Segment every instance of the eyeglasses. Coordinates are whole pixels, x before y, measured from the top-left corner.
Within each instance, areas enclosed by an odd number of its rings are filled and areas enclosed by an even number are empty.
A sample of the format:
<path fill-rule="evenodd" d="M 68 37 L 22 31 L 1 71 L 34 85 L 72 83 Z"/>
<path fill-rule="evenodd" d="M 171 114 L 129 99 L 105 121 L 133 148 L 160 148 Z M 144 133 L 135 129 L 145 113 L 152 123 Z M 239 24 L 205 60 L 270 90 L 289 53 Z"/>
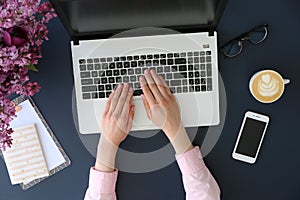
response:
<path fill-rule="evenodd" d="M 258 26 L 248 32 L 244 33 L 230 41 L 221 47 L 221 51 L 223 52 L 225 56 L 230 57 L 234 57 L 238 55 L 242 52 L 243 48 L 243 42 L 246 40 L 255 45 L 259 44 L 265 40 L 268 34 L 268 24 L 264 24 L 259 26 Z"/>

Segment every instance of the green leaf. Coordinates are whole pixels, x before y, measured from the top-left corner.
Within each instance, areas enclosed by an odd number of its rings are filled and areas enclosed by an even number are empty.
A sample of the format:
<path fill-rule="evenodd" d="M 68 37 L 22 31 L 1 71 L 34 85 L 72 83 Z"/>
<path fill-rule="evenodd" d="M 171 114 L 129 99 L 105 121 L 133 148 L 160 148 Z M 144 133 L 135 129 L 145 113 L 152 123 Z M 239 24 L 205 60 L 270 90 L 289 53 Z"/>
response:
<path fill-rule="evenodd" d="M 26 68 L 27 68 L 33 71 L 37 72 L 38 70 L 32 63 L 31 64 L 26 66 Z"/>

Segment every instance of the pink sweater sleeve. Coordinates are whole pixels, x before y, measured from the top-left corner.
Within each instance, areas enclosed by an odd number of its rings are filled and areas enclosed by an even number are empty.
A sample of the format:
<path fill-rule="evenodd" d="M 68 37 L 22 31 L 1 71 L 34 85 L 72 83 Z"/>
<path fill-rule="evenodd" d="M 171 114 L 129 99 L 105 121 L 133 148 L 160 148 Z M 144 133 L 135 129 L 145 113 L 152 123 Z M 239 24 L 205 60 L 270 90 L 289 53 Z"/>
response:
<path fill-rule="evenodd" d="M 220 190 L 218 185 L 206 166 L 203 160 L 200 152 L 199 147 L 196 147 L 191 150 L 187 152 L 180 155 L 175 155 L 179 166 L 182 173 L 183 182 L 186 193 L 186 200 L 220 200 Z"/>
<path fill-rule="evenodd" d="M 89 187 L 86 192 L 84 200 L 116 200 L 116 198 L 115 187 L 118 174 L 118 170 L 111 173 L 103 172 L 98 171 L 91 167 L 90 172 L 89 183 Z"/>

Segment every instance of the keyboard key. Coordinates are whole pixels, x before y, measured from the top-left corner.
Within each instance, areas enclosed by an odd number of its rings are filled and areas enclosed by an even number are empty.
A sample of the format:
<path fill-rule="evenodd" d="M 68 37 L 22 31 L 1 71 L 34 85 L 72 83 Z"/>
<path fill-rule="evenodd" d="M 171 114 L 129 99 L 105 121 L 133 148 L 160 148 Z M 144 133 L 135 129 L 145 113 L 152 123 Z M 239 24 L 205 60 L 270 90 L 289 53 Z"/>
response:
<path fill-rule="evenodd" d="M 185 85 L 182 89 L 183 94 L 184 93 L 187 93 L 188 91 L 188 87 L 186 86 Z"/>
<path fill-rule="evenodd" d="M 94 65 L 95 70 L 100 70 L 101 69 L 101 65 L 99 63 Z"/>
<path fill-rule="evenodd" d="M 130 82 L 136 82 L 137 81 L 137 77 L 135 76 L 130 76 Z"/>
<path fill-rule="evenodd" d="M 80 65 L 80 71 L 86 71 L 87 67 L 86 69 L 86 65 Z"/>
<path fill-rule="evenodd" d="M 103 92 L 99 92 L 98 94 L 99 98 L 105 98 L 105 93 Z"/>
<path fill-rule="evenodd" d="M 93 83 L 93 79 L 81 79 L 81 85 L 92 85 Z"/>
<path fill-rule="evenodd" d="M 92 77 L 98 77 L 98 71 L 92 71 Z"/>
<path fill-rule="evenodd" d="M 131 67 L 137 67 L 137 63 L 138 62 L 135 61 L 131 62 Z"/>
<path fill-rule="evenodd" d="M 205 70 L 205 64 L 200 64 L 200 68 L 201 70 Z"/>
<path fill-rule="evenodd" d="M 205 78 L 201 78 L 201 84 L 206 84 L 206 79 Z"/>
<path fill-rule="evenodd" d="M 189 79 L 189 85 L 194 85 L 194 79 Z"/>
<path fill-rule="evenodd" d="M 197 77 L 194 81 L 195 86 L 196 85 L 200 85 L 200 79 L 198 78 Z"/>
<path fill-rule="evenodd" d="M 211 71 L 207 71 L 207 76 L 210 77 L 212 76 L 212 72 Z"/>
<path fill-rule="evenodd" d="M 205 77 L 206 76 L 206 72 L 205 71 L 201 71 L 200 75 L 201 77 Z"/>
<path fill-rule="evenodd" d="M 212 91 L 212 85 L 207 85 L 207 91 Z"/>
<path fill-rule="evenodd" d="M 138 61 L 138 65 L 139 67 L 143 67 L 145 65 L 144 61 Z"/>
<path fill-rule="evenodd" d="M 135 74 L 138 74 L 136 75 L 141 74 L 141 68 L 136 68 L 135 70 Z"/>
<path fill-rule="evenodd" d="M 115 61 L 119 61 L 119 57 L 114 57 L 114 61 L 117 62 Z"/>
<path fill-rule="evenodd" d="M 100 85 L 100 78 L 94 78 L 94 84 L 98 85 L 99 83 Z"/>
<path fill-rule="evenodd" d="M 203 52 L 202 50 L 200 53 L 200 56 L 204 56 L 205 54 L 204 50 Z"/>
<path fill-rule="evenodd" d="M 139 60 L 139 56 L 134 56 L 134 60 Z"/>
<path fill-rule="evenodd" d="M 211 51 L 206 51 L 206 55 L 211 55 Z"/>
<path fill-rule="evenodd" d="M 173 53 L 168 53 L 167 56 L 169 58 L 173 58 Z"/>
<path fill-rule="evenodd" d="M 93 62 L 94 60 L 94 63 L 99 63 L 100 62 L 99 58 L 94 58 Z"/>
<path fill-rule="evenodd" d="M 160 55 L 159 57 L 159 54 L 154 54 L 154 59 L 159 59 Z"/>
<path fill-rule="evenodd" d="M 118 84 L 113 84 L 113 90 L 116 90 L 118 86 Z"/>
<path fill-rule="evenodd" d="M 163 67 L 157 67 L 156 70 L 157 73 L 163 73 Z"/>
<path fill-rule="evenodd" d="M 121 75 L 126 75 L 127 73 L 127 69 L 121 69 Z"/>
<path fill-rule="evenodd" d="M 141 55 L 141 59 L 144 60 L 146 59 L 146 55 Z"/>
<path fill-rule="evenodd" d="M 192 86 L 187 87 L 189 88 L 189 92 L 194 92 L 195 91 L 195 87 L 193 86 Z"/>
<path fill-rule="evenodd" d="M 129 76 L 123 76 L 123 81 L 124 83 L 129 82 Z"/>
<path fill-rule="evenodd" d="M 85 64 L 86 62 L 86 60 L 84 59 L 79 59 L 79 64 Z"/>
<path fill-rule="evenodd" d="M 102 84 L 106 84 L 108 82 L 107 78 L 101 78 L 101 82 Z"/>
<path fill-rule="evenodd" d="M 212 84 L 212 78 L 207 78 L 207 84 L 210 85 Z"/>
<path fill-rule="evenodd" d="M 199 57 L 194 57 L 194 63 L 199 63 Z"/>
<path fill-rule="evenodd" d="M 182 88 L 180 87 L 176 87 L 176 93 L 182 93 Z"/>
<path fill-rule="evenodd" d="M 192 57 L 189 57 L 188 59 L 188 63 L 191 64 L 193 64 L 193 60 L 194 61 Z"/>
<path fill-rule="evenodd" d="M 199 64 L 195 64 L 194 66 L 194 70 L 200 70 L 200 68 Z"/>
<path fill-rule="evenodd" d="M 165 66 L 164 68 L 164 72 L 170 72 L 170 66 Z"/>
<path fill-rule="evenodd" d="M 205 57 L 200 57 L 200 63 L 205 63 Z"/>
<path fill-rule="evenodd" d="M 171 80 L 170 82 L 170 86 L 181 86 L 181 80 Z"/>
<path fill-rule="evenodd" d="M 80 77 L 83 78 L 90 78 L 91 74 L 90 76 L 90 72 L 80 72 Z"/>
<path fill-rule="evenodd" d="M 184 86 L 189 84 L 188 83 L 187 79 L 183 79 L 182 82 L 183 87 Z"/>
<path fill-rule="evenodd" d="M 95 85 L 91 86 L 82 86 L 82 92 L 92 92 L 97 91 L 97 86 L 93 86 Z"/>
<path fill-rule="evenodd" d="M 83 99 L 91 99 L 91 97 L 90 93 L 83 93 L 83 97 L 82 95 Z"/>
<path fill-rule="evenodd" d="M 133 83 L 131 82 L 127 83 L 129 84 L 129 87 L 133 88 Z"/>
<path fill-rule="evenodd" d="M 129 68 L 130 67 L 130 63 L 128 62 L 127 62 L 122 63 L 124 64 L 124 68 Z"/>
<path fill-rule="evenodd" d="M 97 99 L 98 97 L 98 93 L 94 92 L 96 93 L 92 93 L 92 99 Z"/>
<path fill-rule="evenodd" d="M 120 77 L 116 77 L 116 83 L 122 83 L 122 77 L 118 76 Z"/>
<path fill-rule="evenodd" d="M 107 57 L 107 62 L 112 62 L 113 60 L 110 56 L 108 59 Z"/>
<path fill-rule="evenodd" d="M 106 62 L 106 58 L 100 58 L 100 62 Z"/>
<path fill-rule="evenodd" d="M 115 78 L 113 77 L 109 77 L 108 80 L 109 83 L 115 83 Z"/>
<path fill-rule="evenodd" d="M 121 62 L 117 62 L 116 65 L 117 68 L 123 68 L 123 63 Z"/>
<path fill-rule="evenodd" d="M 167 73 L 166 75 L 166 79 L 169 80 L 171 80 L 173 78 L 171 73 Z"/>
<path fill-rule="evenodd" d="M 167 63 L 169 64 L 167 65 L 173 65 L 174 63 L 173 59 L 168 59 Z"/>
<path fill-rule="evenodd" d="M 179 71 L 186 71 L 187 70 L 187 66 L 185 65 L 180 65 L 179 67 Z"/>
<path fill-rule="evenodd" d="M 126 61 L 126 57 L 124 56 L 123 56 L 119 59 L 122 61 Z"/>
<path fill-rule="evenodd" d="M 186 57 L 186 53 L 185 52 L 181 52 L 183 53 L 180 53 L 181 58 L 182 57 Z"/>
<path fill-rule="evenodd" d="M 179 53 L 174 53 L 174 57 L 177 58 L 179 57 Z"/>
<path fill-rule="evenodd" d="M 189 72 L 188 75 L 189 78 L 193 78 L 194 77 L 194 73 L 193 72 Z"/>
<path fill-rule="evenodd" d="M 160 65 L 166 65 L 166 61 L 167 60 L 164 59 L 160 60 Z"/>
<path fill-rule="evenodd" d="M 153 64 L 154 66 L 158 66 L 159 64 L 159 60 L 153 60 Z"/>
<path fill-rule="evenodd" d="M 120 70 L 114 70 L 113 72 L 114 76 L 119 76 L 120 74 Z"/>
<path fill-rule="evenodd" d="M 146 66 L 152 66 L 152 61 L 150 60 L 146 60 Z"/>
<path fill-rule="evenodd" d="M 112 76 L 112 70 L 107 70 L 106 72 L 106 76 Z"/>
<path fill-rule="evenodd" d="M 133 60 L 133 57 L 131 56 L 127 56 L 127 60 L 129 61 Z"/>
<path fill-rule="evenodd" d="M 98 91 L 104 91 L 104 85 L 99 85 L 98 87 Z"/>
<path fill-rule="evenodd" d="M 108 69 L 108 63 L 103 63 L 102 65 L 102 69 Z"/>
<path fill-rule="evenodd" d="M 134 73 L 134 69 L 128 69 L 128 75 L 133 75 Z"/>
<path fill-rule="evenodd" d="M 193 52 L 188 52 L 188 56 L 190 57 L 193 56 Z"/>
<path fill-rule="evenodd" d="M 153 55 L 147 55 L 147 59 L 153 59 Z"/>
<path fill-rule="evenodd" d="M 108 91 L 112 90 L 112 86 L 110 84 L 106 84 L 108 85 L 105 85 L 105 90 Z"/>
<path fill-rule="evenodd" d="M 206 91 L 206 86 L 205 85 L 201 85 L 201 91 Z"/>
<path fill-rule="evenodd" d="M 141 88 L 141 86 L 139 82 L 135 82 L 134 84 L 134 88 L 137 89 Z"/>
<path fill-rule="evenodd" d="M 176 92 L 176 88 L 174 87 L 173 87 L 168 88 L 170 89 L 172 93 L 175 93 Z"/>
<path fill-rule="evenodd" d="M 87 66 L 87 70 L 93 70 L 93 64 L 88 64 Z"/>
<path fill-rule="evenodd" d="M 166 54 L 160 54 L 160 58 L 166 58 Z"/>
<path fill-rule="evenodd" d="M 195 77 L 200 77 L 200 72 L 199 71 L 195 71 L 194 76 Z"/>
<path fill-rule="evenodd" d="M 174 73 L 173 76 L 174 74 L 174 79 L 182 79 L 186 77 L 187 75 L 187 73 Z"/>
<path fill-rule="evenodd" d="M 193 71 L 193 67 L 194 69 L 193 65 L 188 65 L 188 69 L 189 71 Z"/>
<path fill-rule="evenodd" d="M 133 96 L 139 96 L 144 93 L 143 92 L 141 89 L 140 89 L 136 90 L 134 90 Z"/>
<path fill-rule="evenodd" d="M 172 66 L 171 69 L 172 72 L 177 72 L 178 71 L 178 67 L 176 66 Z"/>
<path fill-rule="evenodd" d="M 211 62 L 212 60 L 211 56 L 207 56 L 206 58 L 206 62 Z"/>
<path fill-rule="evenodd" d="M 98 72 L 99 76 L 100 77 L 105 77 L 105 71 L 100 71 Z"/>
<path fill-rule="evenodd" d="M 199 85 L 197 85 L 196 87 L 195 85 L 195 90 L 196 92 L 200 92 L 201 90 Z"/>
<path fill-rule="evenodd" d="M 114 69 L 115 67 L 115 63 L 110 63 L 109 65 L 109 69 Z"/>
<path fill-rule="evenodd" d="M 93 63 L 93 59 L 87 59 L 87 63 Z"/>
<path fill-rule="evenodd" d="M 182 64 L 186 64 L 187 62 L 185 58 L 178 58 L 176 59 L 175 60 L 175 64 L 180 64 L 178 65 Z"/>
<path fill-rule="evenodd" d="M 199 56 L 199 52 L 194 52 L 194 56 Z"/>
<path fill-rule="evenodd" d="M 105 95 L 107 99 L 110 95 L 112 93 L 110 92 L 106 92 Z"/>

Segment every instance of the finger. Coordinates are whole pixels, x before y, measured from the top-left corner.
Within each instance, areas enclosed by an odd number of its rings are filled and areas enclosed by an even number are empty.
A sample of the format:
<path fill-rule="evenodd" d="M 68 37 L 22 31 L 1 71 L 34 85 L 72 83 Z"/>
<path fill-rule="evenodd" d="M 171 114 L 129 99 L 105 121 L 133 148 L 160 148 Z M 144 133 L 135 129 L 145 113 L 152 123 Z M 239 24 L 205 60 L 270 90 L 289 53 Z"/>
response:
<path fill-rule="evenodd" d="M 151 91 L 147 84 L 147 83 L 144 77 L 142 75 L 140 78 L 140 83 L 143 93 L 145 97 L 149 103 L 150 104 L 152 105 L 155 104 L 155 100 Z"/>
<path fill-rule="evenodd" d="M 162 82 L 165 87 L 166 91 L 169 96 L 173 95 L 170 89 L 169 88 L 169 87 L 162 76 L 159 76 L 159 78 L 160 78 Z"/>
<path fill-rule="evenodd" d="M 147 115 L 150 120 L 151 120 L 150 113 L 150 107 L 148 102 L 144 95 L 141 95 L 143 102 Z"/>
<path fill-rule="evenodd" d="M 112 97 L 111 104 L 109 111 L 110 113 L 114 113 L 114 111 L 118 102 L 119 98 L 123 88 L 123 85 L 121 84 L 119 84 L 114 93 L 114 96 Z"/>
<path fill-rule="evenodd" d="M 129 88 L 129 87 L 128 83 L 124 83 L 124 85 L 118 101 L 116 107 L 114 111 L 114 115 L 117 117 L 121 115 L 120 114 L 122 113 L 122 110 L 126 100 Z"/>
<path fill-rule="evenodd" d="M 104 115 L 106 115 L 108 112 L 110 108 L 111 102 L 112 99 L 114 95 L 114 91 L 113 90 L 109 97 L 106 104 L 103 114 Z"/>
<path fill-rule="evenodd" d="M 160 92 L 157 87 L 157 86 L 154 81 L 151 74 L 150 74 L 149 70 L 145 70 L 145 72 L 144 72 L 146 80 L 150 89 L 153 94 L 154 98 L 159 101 L 161 101 L 163 98 L 162 94 Z"/>
<path fill-rule="evenodd" d="M 154 81 L 155 82 L 157 87 L 160 92 L 160 93 L 164 98 L 168 99 L 169 97 L 169 95 L 167 93 L 166 88 L 162 81 L 160 77 L 155 71 L 156 70 L 150 70 L 150 72 Z"/>
<path fill-rule="evenodd" d="M 135 109 L 134 105 L 131 105 L 129 113 L 130 118 L 129 118 L 127 126 L 127 130 L 131 130 L 134 116 L 134 109 Z"/>
<path fill-rule="evenodd" d="M 131 88 L 130 88 L 127 94 L 126 100 L 122 110 L 121 117 L 121 118 L 125 120 L 126 119 L 128 123 L 128 117 L 131 105 L 131 102 L 130 102 L 132 98 L 133 93 L 133 89 Z"/>

